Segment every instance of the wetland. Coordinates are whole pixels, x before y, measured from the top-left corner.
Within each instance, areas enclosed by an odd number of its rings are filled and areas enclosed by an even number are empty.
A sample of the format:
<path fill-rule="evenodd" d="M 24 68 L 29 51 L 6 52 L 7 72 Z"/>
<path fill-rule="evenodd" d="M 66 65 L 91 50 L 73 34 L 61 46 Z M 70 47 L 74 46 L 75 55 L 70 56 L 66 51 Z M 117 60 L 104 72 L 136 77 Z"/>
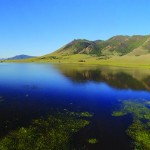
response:
<path fill-rule="evenodd" d="M 119 150 L 148 150 L 150 147 L 149 138 L 150 140 L 150 69 L 145 69 L 116 67 L 92 65 L 72 64 L 59 64 L 25 63 L 2 63 L 0 66 L 0 118 L 0 149 L 9 150 L 21 150 L 25 149 L 31 150 L 50 149 L 54 150 L 59 149 L 63 150 L 72 149 L 78 150 L 82 149 L 91 150 L 108 150 L 112 149 Z"/>

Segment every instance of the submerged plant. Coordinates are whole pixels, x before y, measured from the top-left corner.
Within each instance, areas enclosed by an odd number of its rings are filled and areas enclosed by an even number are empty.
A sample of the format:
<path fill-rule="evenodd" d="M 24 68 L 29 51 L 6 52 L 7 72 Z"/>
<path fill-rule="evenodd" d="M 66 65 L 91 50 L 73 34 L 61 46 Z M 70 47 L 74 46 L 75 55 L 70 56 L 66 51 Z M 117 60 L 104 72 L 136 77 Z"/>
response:
<path fill-rule="evenodd" d="M 115 116 L 123 116 L 127 114 L 131 114 L 133 117 L 133 122 L 129 128 L 127 130 L 127 134 L 133 139 L 134 149 L 137 150 L 150 150 L 150 114 L 149 101 L 143 100 L 128 100 L 124 101 L 120 110 L 118 111 L 114 111 L 112 115 Z"/>
<path fill-rule="evenodd" d="M 99 141 L 95 138 L 92 138 L 88 140 L 88 143 L 93 144 L 99 143 L 97 142 Z"/>
<path fill-rule="evenodd" d="M 80 129 L 88 125 L 90 121 L 83 119 L 74 113 L 73 114 L 68 112 L 64 113 L 56 113 L 58 114 L 48 116 L 45 120 L 44 118 L 38 119 L 33 121 L 31 125 L 27 128 L 22 127 L 16 131 L 11 132 L 11 133 L 2 139 L 1 138 L 0 145 L 0 149 L 3 150 L 70 150 L 71 148 L 72 137 L 74 133 L 78 132 Z"/>

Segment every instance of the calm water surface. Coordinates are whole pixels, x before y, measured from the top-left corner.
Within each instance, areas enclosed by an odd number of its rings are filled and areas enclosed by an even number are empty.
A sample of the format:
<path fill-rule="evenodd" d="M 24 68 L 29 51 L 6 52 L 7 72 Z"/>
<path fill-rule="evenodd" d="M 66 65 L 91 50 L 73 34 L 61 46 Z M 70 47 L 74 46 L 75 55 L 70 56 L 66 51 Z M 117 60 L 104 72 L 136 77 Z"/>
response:
<path fill-rule="evenodd" d="M 2 137 L 6 135 L 11 131 L 23 126 L 28 126 L 33 119 L 49 114 L 53 111 L 62 110 L 66 109 L 70 111 L 87 111 L 95 114 L 91 119 L 91 124 L 87 127 L 81 130 L 76 136 L 74 142 L 78 144 L 85 144 L 91 150 L 131 150 L 131 139 L 126 134 L 126 130 L 132 122 L 132 118 L 130 116 L 120 117 L 113 117 L 112 112 L 118 108 L 120 101 L 131 99 L 145 99 L 150 100 L 150 70 L 109 67 L 74 65 L 63 65 L 59 64 L 55 65 L 49 64 L 12 64 L 2 63 L 0 66 L 0 136 Z M 91 145 L 86 142 L 88 138 L 97 138 L 99 142 L 95 145 Z"/>

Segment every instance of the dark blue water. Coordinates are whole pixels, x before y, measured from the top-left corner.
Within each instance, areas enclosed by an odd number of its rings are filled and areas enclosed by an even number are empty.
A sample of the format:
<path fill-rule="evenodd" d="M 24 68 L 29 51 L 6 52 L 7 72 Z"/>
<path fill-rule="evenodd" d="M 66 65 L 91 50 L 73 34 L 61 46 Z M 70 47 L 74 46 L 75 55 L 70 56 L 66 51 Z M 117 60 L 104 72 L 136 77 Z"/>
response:
<path fill-rule="evenodd" d="M 94 113 L 94 115 L 91 119 L 91 124 L 87 127 L 83 129 L 76 135 L 74 143 L 83 145 L 87 145 L 88 149 L 95 150 L 108 150 L 112 149 L 119 150 L 128 150 L 132 149 L 130 145 L 132 140 L 127 136 L 125 131 L 131 123 L 133 119 L 129 116 L 121 117 L 112 117 L 112 112 L 119 107 L 120 101 L 131 99 L 145 99 L 150 100 L 150 70 L 145 70 L 121 68 L 112 68 L 108 67 L 76 65 L 48 64 L 12 64 L 2 63 L 0 66 L 0 136 L 2 137 L 11 131 L 23 126 L 28 126 L 33 119 L 50 114 L 54 111 L 60 111 L 66 109 L 70 111 L 86 111 Z M 100 143 L 93 145 L 88 144 L 86 140 L 90 138 L 97 138 Z"/>

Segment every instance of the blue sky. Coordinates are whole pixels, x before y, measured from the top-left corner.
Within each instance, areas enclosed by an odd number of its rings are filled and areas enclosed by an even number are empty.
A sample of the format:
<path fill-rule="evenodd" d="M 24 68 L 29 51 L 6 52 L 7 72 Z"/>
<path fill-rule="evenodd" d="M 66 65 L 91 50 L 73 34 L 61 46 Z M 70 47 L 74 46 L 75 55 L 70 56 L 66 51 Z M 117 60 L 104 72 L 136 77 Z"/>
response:
<path fill-rule="evenodd" d="M 49 53 L 59 48 L 65 44 L 75 39 L 85 39 L 94 40 L 101 39 L 105 40 L 115 35 L 145 35 L 150 34 L 150 0 L 0 0 L 0 58 L 13 56 L 19 54 L 25 54 L 37 56 Z"/>

